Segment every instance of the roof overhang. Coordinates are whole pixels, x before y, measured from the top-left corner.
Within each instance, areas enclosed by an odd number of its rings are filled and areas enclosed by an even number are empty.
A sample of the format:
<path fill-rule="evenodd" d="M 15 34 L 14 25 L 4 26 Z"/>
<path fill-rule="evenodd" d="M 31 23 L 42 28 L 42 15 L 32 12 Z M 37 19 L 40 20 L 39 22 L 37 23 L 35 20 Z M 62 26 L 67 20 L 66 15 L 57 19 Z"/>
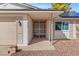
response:
<path fill-rule="evenodd" d="M 46 11 L 43 10 L 39 11 L 41 10 L 37 11 L 28 11 L 28 15 L 34 20 L 49 20 L 53 18 L 54 17 L 56 17 L 52 15 L 57 14 L 59 15 L 63 13 L 65 11 L 61 11 L 51 10 L 44 10 Z"/>
<path fill-rule="evenodd" d="M 43 10 L 45 9 L 41 10 L 33 10 L 21 9 L 0 9 L 0 17 L 4 17 L 7 16 L 5 17 L 10 16 L 10 17 L 17 16 L 28 15 L 32 18 L 30 19 L 37 20 L 43 20 L 52 19 L 53 15 L 53 14 L 57 13 L 60 14 L 64 12 L 65 11 L 59 10 L 45 10 L 47 9 Z M 52 17 L 51 18 L 51 16 L 52 16 Z"/>
<path fill-rule="evenodd" d="M 65 11 L 61 10 L 52 10 L 44 9 L 40 10 L 42 9 L 37 10 L 33 9 L 35 10 L 22 9 L 0 9 L 0 13 L 25 13 L 38 12 L 51 12 L 49 13 L 54 12 L 52 13 L 56 12 L 54 13 L 61 13 Z"/>

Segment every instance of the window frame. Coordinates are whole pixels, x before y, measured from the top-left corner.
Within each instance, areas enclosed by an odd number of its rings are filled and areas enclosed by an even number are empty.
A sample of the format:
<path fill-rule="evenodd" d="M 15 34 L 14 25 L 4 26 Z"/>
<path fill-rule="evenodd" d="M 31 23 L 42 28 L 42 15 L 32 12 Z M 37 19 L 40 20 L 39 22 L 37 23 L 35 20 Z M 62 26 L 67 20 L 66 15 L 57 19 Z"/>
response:
<path fill-rule="evenodd" d="M 58 21 L 56 22 L 55 23 L 55 30 L 58 31 L 62 31 L 60 30 L 67 31 L 69 30 L 69 22 L 67 21 Z M 61 29 L 58 29 L 56 28 L 57 24 L 56 25 L 57 22 L 62 23 L 60 24 L 61 26 L 60 25 Z M 65 29 L 66 26 L 65 25 L 66 23 L 64 22 L 67 22 L 67 29 Z"/>

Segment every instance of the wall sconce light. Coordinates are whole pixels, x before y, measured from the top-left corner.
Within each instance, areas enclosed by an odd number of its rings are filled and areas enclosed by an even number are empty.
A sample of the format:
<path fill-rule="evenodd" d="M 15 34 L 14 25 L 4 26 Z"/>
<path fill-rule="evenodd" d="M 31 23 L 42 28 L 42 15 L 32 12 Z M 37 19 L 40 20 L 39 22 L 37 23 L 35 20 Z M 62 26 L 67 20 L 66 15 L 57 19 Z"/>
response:
<path fill-rule="evenodd" d="M 22 27 L 22 24 L 20 20 L 18 22 L 20 27 L 21 25 Z"/>

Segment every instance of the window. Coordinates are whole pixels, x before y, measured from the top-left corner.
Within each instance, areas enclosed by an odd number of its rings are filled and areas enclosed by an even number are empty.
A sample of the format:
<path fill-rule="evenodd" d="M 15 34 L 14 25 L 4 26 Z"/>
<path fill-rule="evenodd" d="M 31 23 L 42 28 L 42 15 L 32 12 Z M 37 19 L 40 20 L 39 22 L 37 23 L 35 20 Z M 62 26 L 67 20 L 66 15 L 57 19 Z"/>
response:
<path fill-rule="evenodd" d="M 63 30 L 68 30 L 68 22 L 63 22 Z"/>
<path fill-rule="evenodd" d="M 55 30 L 68 30 L 68 22 L 56 22 L 55 25 Z"/>
<path fill-rule="evenodd" d="M 55 30 L 61 30 L 61 22 L 56 22 L 55 25 Z"/>

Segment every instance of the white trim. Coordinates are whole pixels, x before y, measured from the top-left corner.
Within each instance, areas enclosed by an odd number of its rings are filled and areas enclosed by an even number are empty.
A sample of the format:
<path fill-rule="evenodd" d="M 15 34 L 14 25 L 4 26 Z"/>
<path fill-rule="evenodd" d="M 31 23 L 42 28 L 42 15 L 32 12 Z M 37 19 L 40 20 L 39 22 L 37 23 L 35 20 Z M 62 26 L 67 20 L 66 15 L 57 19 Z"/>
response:
<path fill-rule="evenodd" d="M 63 13 L 65 11 L 0 11 L 0 13 L 27 13 L 38 12 L 47 12 L 58 13 Z"/>
<path fill-rule="evenodd" d="M 60 19 L 64 20 L 62 19 L 70 20 L 74 19 L 73 20 L 75 19 L 79 19 L 79 18 L 55 18 L 53 19 L 58 19 L 56 20 Z"/>
<path fill-rule="evenodd" d="M 17 44 L 17 46 L 28 46 L 28 44 Z"/>
<path fill-rule="evenodd" d="M 27 18 L 27 16 L 23 16 L 23 42 L 24 46 L 26 43 L 28 45 L 29 38 L 28 33 L 28 22 L 29 22 Z"/>
<path fill-rule="evenodd" d="M 15 18 L 20 17 L 24 16 L 22 15 L 28 15 L 26 14 L 15 14 L 11 13 L 13 14 L 7 14 L 9 13 L 5 14 L 7 13 L 3 14 L 0 14 L 0 17 L 17 17 Z"/>
<path fill-rule="evenodd" d="M 28 44 L 28 21 L 27 16 L 23 16 L 23 22 L 22 20 L 23 25 L 22 29 L 23 27 L 23 37 L 21 45 L 20 43 L 17 43 L 17 46 L 27 46 Z M 18 20 L 19 20 L 19 19 L 18 18 Z"/>

